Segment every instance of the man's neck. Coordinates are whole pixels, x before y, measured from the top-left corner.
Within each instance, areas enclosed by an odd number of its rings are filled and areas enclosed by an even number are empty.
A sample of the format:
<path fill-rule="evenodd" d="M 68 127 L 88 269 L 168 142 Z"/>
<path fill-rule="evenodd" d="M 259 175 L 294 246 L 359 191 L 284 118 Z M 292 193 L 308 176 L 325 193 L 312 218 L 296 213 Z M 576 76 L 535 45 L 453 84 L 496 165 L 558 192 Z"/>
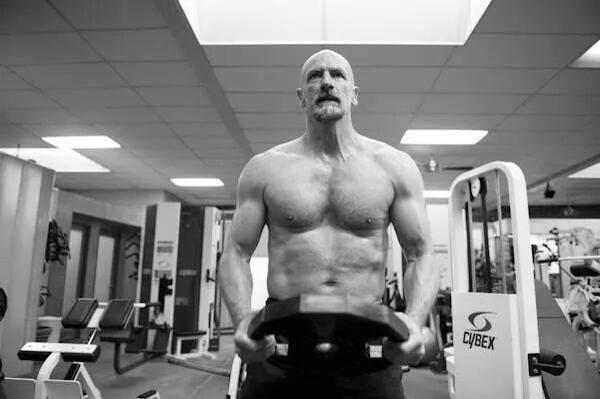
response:
<path fill-rule="evenodd" d="M 304 143 L 317 155 L 331 159 L 345 160 L 356 150 L 358 134 L 354 129 L 350 118 L 344 117 L 339 120 L 325 123 L 319 122 L 309 117 L 307 123 L 307 131 L 303 138 Z"/>

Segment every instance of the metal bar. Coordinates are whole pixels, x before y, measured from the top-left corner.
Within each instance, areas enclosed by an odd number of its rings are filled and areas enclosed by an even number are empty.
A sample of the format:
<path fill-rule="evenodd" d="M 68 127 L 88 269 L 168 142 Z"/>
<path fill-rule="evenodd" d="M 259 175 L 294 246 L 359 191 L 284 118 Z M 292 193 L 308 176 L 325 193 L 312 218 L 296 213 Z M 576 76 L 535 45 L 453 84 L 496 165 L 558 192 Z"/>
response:
<path fill-rule="evenodd" d="M 500 176 L 498 170 L 496 170 L 495 173 L 497 208 L 497 218 L 499 226 L 499 254 L 500 252 L 498 269 L 502 276 L 502 292 L 507 294 L 507 284 L 505 263 L 504 250 L 504 238 L 502 220 L 502 215 L 501 202 L 502 200 L 500 192 L 501 190 L 500 180 Z"/>
<path fill-rule="evenodd" d="M 488 217 L 487 210 L 487 181 L 484 177 L 479 177 L 481 184 L 480 198 L 482 213 L 481 215 L 483 224 L 483 244 L 485 260 L 484 269 L 483 267 L 484 274 L 484 278 L 487 288 L 486 292 L 491 293 L 493 292 L 493 284 L 491 272 L 491 263 L 489 247 Z"/>

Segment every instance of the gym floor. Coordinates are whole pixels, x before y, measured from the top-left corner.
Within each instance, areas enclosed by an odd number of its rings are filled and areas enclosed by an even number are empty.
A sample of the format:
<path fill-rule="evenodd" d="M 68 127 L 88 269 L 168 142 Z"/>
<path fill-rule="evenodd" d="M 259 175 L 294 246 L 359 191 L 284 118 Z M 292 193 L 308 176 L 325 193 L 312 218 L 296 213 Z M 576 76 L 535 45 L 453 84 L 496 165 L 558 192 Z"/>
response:
<path fill-rule="evenodd" d="M 157 389 L 160 393 L 162 399 L 218 399 L 225 398 L 229 378 L 223 376 L 208 373 L 172 364 L 163 359 L 154 359 L 123 375 L 116 375 L 112 367 L 113 349 L 112 345 L 103 342 L 101 356 L 97 362 L 86 365 L 96 384 L 102 393 L 103 397 L 110 399 L 123 399 L 134 398 L 139 394 L 151 389 Z M 428 368 L 414 368 L 404 376 L 404 386 L 407 399 L 448 399 L 447 384 L 447 375 L 434 375 Z M 223 336 L 221 344 L 221 350 L 217 355 L 217 360 L 231 358 L 233 351 L 232 336 Z M 136 356 L 124 354 L 122 363 L 125 364 Z M 62 376 L 66 371 L 66 365 L 57 370 L 57 376 Z"/>

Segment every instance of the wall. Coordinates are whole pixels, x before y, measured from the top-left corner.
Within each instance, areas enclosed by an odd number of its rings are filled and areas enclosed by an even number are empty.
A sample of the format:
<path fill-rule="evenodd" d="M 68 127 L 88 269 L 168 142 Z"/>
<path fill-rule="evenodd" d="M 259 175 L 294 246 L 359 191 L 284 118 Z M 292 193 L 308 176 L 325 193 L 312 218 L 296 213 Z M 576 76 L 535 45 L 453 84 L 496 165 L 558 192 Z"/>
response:
<path fill-rule="evenodd" d="M 0 154 L 0 227 L 0 285 L 6 292 L 8 299 L 8 307 L 6 315 L 0 326 L 0 356 L 3 361 L 3 371 L 8 375 L 21 375 L 31 372 L 32 362 L 21 362 L 17 357 L 18 350 L 26 341 L 35 341 L 40 289 L 50 214 L 52 190 L 55 176 L 54 171 L 20 159 Z"/>
<path fill-rule="evenodd" d="M 76 194 L 104 203 L 115 205 L 122 207 L 128 208 L 135 212 L 144 212 L 146 206 L 164 202 L 182 202 L 179 198 L 167 191 L 161 190 L 77 190 Z"/>
<path fill-rule="evenodd" d="M 142 227 L 144 222 L 144 211 L 103 202 L 93 199 L 71 192 L 58 189 L 55 219 L 64 232 L 69 234 L 72 226 L 74 213 L 138 227 Z M 63 309 L 63 298 L 66 284 L 77 284 L 77 282 L 72 280 L 78 278 L 74 275 L 67 278 L 67 262 L 53 262 L 48 265 L 48 290 L 51 295 L 47 298 L 44 313 L 46 315 L 61 316 Z M 88 262 L 95 259 L 97 252 L 89 253 Z"/>
<path fill-rule="evenodd" d="M 449 225 L 448 204 L 427 204 L 426 209 L 429 222 L 433 248 L 433 261 L 438 267 L 442 274 L 441 288 L 448 288 L 452 287 L 452 279 L 449 252 Z"/>

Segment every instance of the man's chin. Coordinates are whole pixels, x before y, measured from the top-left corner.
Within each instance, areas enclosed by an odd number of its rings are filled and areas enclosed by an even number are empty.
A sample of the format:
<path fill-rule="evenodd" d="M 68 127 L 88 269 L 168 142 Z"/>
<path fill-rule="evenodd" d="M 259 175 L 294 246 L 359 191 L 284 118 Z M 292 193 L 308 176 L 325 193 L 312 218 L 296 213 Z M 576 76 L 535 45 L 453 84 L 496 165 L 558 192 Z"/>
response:
<path fill-rule="evenodd" d="M 332 107 L 328 106 L 329 107 L 323 107 L 318 109 L 314 109 L 312 114 L 315 119 L 320 122 L 332 122 L 341 119 L 344 113 L 340 109 L 336 107 Z"/>

